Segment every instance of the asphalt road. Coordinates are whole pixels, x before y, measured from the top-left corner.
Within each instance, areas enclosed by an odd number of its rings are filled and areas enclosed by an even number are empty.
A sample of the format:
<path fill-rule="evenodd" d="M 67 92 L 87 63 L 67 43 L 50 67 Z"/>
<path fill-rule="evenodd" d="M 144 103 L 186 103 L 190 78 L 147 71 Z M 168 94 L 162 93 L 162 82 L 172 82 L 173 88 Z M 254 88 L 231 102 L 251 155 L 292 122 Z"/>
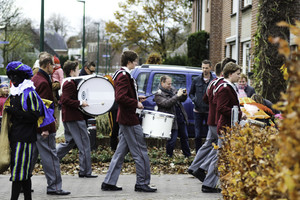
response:
<path fill-rule="evenodd" d="M 47 185 L 45 176 L 41 175 L 35 175 L 32 179 L 32 183 L 34 191 L 32 194 L 32 199 L 37 200 L 71 199 L 80 200 L 116 199 L 119 200 L 168 200 L 181 199 L 179 200 L 187 199 L 191 200 L 195 199 L 208 200 L 217 200 L 222 199 L 221 194 L 209 194 L 201 192 L 201 183 L 198 179 L 194 178 L 190 175 L 151 175 L 151 185 L 155 186 L 159 191 L 152 193 L 135 192 L 134 188 L 136 177 L 135 175 L 120 175 L 117 186 L 122 186 L 123 190 L 114 192 L 108 191 L 101 191 L 101 184 L 104 179 L 105 175 L 99 175 L 98 178 L 89 179 L 85 178 L 78 178 L 78 176 L 63 175 L 63 189 L 72 193 L 66 196 L 55 196 L 45 194 Z M 9 200 L 11 192 L 11 183 L 9 180 L 9 175 L 0 175 L 0 200 Z M 18 199 L 23 199 L 23 195 L 22 193 Z"/>

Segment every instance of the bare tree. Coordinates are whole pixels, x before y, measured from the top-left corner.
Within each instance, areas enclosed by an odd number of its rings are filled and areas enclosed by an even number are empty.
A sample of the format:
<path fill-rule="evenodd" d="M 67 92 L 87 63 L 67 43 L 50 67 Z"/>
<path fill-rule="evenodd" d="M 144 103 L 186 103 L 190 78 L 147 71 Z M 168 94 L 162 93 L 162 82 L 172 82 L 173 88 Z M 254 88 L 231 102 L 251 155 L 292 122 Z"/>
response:
<path fill-rule="evenodd" d="M 6 65 L 9 61 L 14 60 L 20 60 L 25 53 L 25 49 L 31 48 L 31 22 L 28 20 L 23 18 L 19 8 L 15 7 L 15 0 L 0 0 L 0 24 L 1 28 L 0 33 L 0 40 L 7 41 L 9 44 L 1 44 L 0 47 L 3 53 L 2 55 L 4 60 L 3 64 Z"/>
<path fill-rule="evenodd" d="M 57 33 L 59 34 L 64 38 L 66 38 L 69 27 L 69 22 L 65 17 L 61 15 L 56 13 L 52 13 L 48 20 L 46 21 L 46 25 L 45 25 L 49 30 L 53 30 Z"/>

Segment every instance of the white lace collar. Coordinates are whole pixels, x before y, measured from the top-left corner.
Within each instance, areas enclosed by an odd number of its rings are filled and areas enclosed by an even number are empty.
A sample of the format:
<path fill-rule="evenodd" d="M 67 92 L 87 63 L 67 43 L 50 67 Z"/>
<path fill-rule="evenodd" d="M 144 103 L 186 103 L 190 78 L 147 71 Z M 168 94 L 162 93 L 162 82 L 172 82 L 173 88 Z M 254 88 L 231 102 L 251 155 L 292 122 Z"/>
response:
<path fill-rule="evenodd" d="M 23 82 L 18 85 L 18 87 L 15 87 L 13 84 L 12 87 L 11 86 L 10 91 L 11 95 L 18 95 L 22 94 L 25 89 L 32 87 L 34 90 L 35 88 L 35 87 L 32 81 L 27 79 L 26 78 Z"/>

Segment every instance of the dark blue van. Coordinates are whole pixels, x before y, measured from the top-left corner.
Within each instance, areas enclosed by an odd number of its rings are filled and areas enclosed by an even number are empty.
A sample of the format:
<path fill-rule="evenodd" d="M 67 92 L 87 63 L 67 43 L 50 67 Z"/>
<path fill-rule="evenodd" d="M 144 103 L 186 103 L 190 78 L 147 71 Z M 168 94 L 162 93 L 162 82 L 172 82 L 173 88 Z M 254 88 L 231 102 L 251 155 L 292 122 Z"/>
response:
<path fill-rule="evenodd" d="M 149 96 L 145 102 L 143 102 L 144 108 L 146 110 L 154 110 L 156 104 L 153 100 L 154 98 L 154 94 L 157 92 L 160 81 L 160 77 L 163 75 L 169 75 L 172 79 L 172 86 L 177 89 L 182 88 L 186 88 L 189 95 L 190 87 L 193 79 L 202 74 L 202 70 L 200 68 L 183 66 L 167 65 L 152 65 L 144 64 L 144 65 L 136 67 L 131 73 L 136 80 L 138 87 L 138 91 L 139 95 Z M 189 138 L 194 137 L 194 124 L 193 109 L 194 105 L 189 97 L 183 104 L 184 107 L 188 115 L 189 122 L 188 129 Z"/>

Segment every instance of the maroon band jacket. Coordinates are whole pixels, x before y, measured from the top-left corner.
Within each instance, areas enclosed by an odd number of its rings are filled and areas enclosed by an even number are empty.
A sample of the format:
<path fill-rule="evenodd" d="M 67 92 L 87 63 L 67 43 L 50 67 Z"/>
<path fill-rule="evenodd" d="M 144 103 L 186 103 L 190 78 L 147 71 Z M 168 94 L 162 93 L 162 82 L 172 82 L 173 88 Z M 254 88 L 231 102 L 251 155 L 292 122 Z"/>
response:
<path fill-rule="evenodd" d="M 207 88 L 206 92 L 203 97 L 203 101 L 207 104 L 209 105 L 209 111 L 207 123 L 210 126 L 217 126 L 219 116 L 218 115 L 216 108 L 216 104 L 217 103 L 213 102 L 214 92 L 213 94 L 214 89 L 218 87 L 221 83 L 223 83 L 224 78 L 222 77 L 220 78 L 216 78 L 210 82 L 210 83 Z"/>
<path fill-rule="evenodd" d="M 231 125 L 231 112 L 234 105 L 238 106 L 239 110 L 239 120 L 241 119 L 242 113 L 241 108 L 240 110 L 239 102 L 237 94 L 235 90 L 231 85 L 231 84 L 225 82 L 221 84 L 215 89 L 214 103 L 215 101 L 216 103 L 216 109 L 219 116 L 217 126 L 217 130 L 219 134 L 221 129 L 226 126 L 230 127 Z"/>
<path fill-rule="evenodd" d="M 84 114 L 79 110 L 80 102 L 78 99 L 78 95 L 77 88 L 76 84 L 74 80 L 69 80 L 64 82 L 63 86 L 61 99 L 62 107 L 62 120 L 63 122 L 76 121 L 84 120 Z"/>
<path fill-rule="evenodd" d="M 51 81 L 49 77 L 45 72 L 40 70 L 33 76 L 32 80 L 34 84 L 36 92 L 38 93 L 41 98 L 53 101 L 54 100 L 53 96 L 52 87 Z M 49 134 L 54 133 L 56 132 L 55 123 L 56 122 L 54 122 L 50 124 L 41 128 L 39 128 L 38 127 L 37 132 L 41 134 L 44 131 L 49 131 Z"/>
<path fill-rule="evenodd" d="M 136 113 L 136 109 L 138 104 L 137 95 L 135 87 L 135 82 L 134 80 L 129 73 L 125 72 L 125 70 L 121 68 L 122 72 L 117 75 L 114 80 L 115 94 L 115 99 L 119 106 L 117 117 L 117 122 L 122 125 L 131 126 L 140 124 L 138 117 Z"/>

